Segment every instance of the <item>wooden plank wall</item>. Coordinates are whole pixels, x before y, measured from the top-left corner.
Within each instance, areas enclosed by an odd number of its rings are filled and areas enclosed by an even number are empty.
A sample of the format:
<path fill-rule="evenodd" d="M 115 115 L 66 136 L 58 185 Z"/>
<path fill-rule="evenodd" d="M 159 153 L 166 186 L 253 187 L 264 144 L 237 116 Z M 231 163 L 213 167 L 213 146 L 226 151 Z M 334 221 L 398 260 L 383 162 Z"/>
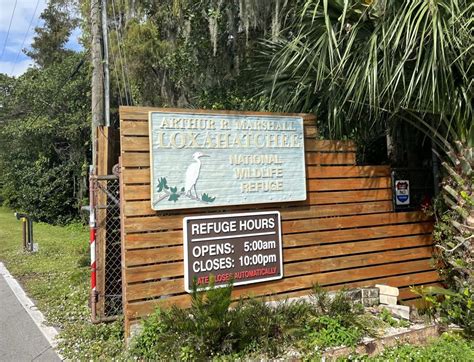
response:
<path fill-rule="evenodd" d="M 430 264 L 432 249 L 432 222 L 421 212 L 392 212 L 390 168 L 386 166 L 356 166 L 355 146 L 352 142 L 316 140 L 316 131 L 313 118 L 305 114 L 305 139 L 308 198 L 303 202 L 260 205 L 258 209 L 280 210 L 281 214 L 284 251 L 284 278 L 280 280 L 236 287 L 234 291 L 235 297 L 247 295 L 270 295 L 274 298 L 307 295 L 315 282 L 332 289 L 384 283 L 401 288 L 400 298 L 406 300 L 414 297 L 408 286 L 436 284 L 440 278 Z M 127 336 L 131 324 L 152 312 L 156 306 L 188 306 L 191 298 L 184 292 L 182 219 L 185 215 L 256 210 L 255 206 L 202 209 L 166 213 L 153 211 L 150 206 L 150 188 L 148 114 L 151 108 L 121 107 L 121 193 L 123 301 Z"/>

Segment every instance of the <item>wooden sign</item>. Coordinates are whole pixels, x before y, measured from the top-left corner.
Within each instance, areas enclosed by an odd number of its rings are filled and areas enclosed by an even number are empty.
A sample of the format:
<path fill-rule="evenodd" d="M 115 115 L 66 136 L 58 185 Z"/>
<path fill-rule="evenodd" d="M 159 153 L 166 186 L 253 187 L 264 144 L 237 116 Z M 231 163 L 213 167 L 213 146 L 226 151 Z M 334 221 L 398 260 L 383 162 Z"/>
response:
<path fill-rule="evenodd" d="M 225 286 L 232 280 L 234 286 L 283 278 L 283 267 L 280 216 L 278 211 L 263 212 L 200 216 L 184 218 L 183 223 L 184 247 L 184 259 L 185 291 L 191 292 L 194 281 L 199 289 L 208 286 L 212 278 L 215 286 Z"/>
<path fill-rule="evenodd" d="M 151 207 L 155 210 L 165 210 L 282 202 L 306 200 L 306 194 L 303 119 L 297 116 L 232 115 L 155 112 L 149 112 L 151 168 Z"/>

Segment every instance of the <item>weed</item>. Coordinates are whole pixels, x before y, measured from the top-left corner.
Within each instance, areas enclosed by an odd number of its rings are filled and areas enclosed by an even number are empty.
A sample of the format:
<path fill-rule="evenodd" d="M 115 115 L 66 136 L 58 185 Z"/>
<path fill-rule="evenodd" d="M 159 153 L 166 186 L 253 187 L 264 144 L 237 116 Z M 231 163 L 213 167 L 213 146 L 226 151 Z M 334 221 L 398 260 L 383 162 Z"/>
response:
<path fill-rule="evenodd" d="M 450 333 L 445 333 L 439 338 L 433 341 L 426 346 L 416 346 L 407 344 L 388 349 L 379 355 L 374 357 L 360 356 L 350 356 L 343 360 L 356 361 L 371 361 L 375 362 L 396 361 L 474 361 L 474 341 L 464 339 L 458 335 Z"/>
<path fill-rule="evenodd" d="M 438 287 L 426 287 L 412 288 L 412 290 L 423 298 L 424 304 L 419 310 L 420 313 L 426 315 L 431 319 L 435 319 L 439 318 L 439 321 L 444 324 L 454 323 L 462 327 L 465 334 L 471 338 L 474 336 L 474 288 L 470 285 L 465 285 L 460 290 L 456 291 Z"/>
<path fill-rule="evenodd" d="M 411 324 L 408 321 L 400 319 L 400 320 L 393 317 L 390 311 L 386 308 L 382 308 L 380 312 L 379 317 L 382 321 L 390 326 L 395 328 L 400 327 L 407 327 Z"/>
<path fill-rule="evenodd" d="M 307 335 L 307 341 L 310 348 L 319 347 L 352 346 L 356 345 L 363 335 L 363 333 L 357 326 L 348 326 L 341 317 L 318 316 L 310 320 L 310 321 L 306 327 Z"/>
<path fill-rule="evenodd" d="M 300 346 L 305 352 L 310 353 L 312 358 L 318 358 L 319 354 L 313 354 L 327 347 L 344 346 L 353 346 L 357 344 L 364 335 L 375 335 L 377 324 L 374 317 L 364 313 L 364 309 L 362 305 L 353 303 L 347 295 L 344 290 L 337 292 L 334 296 L 330 296 L 321 286 L 315 284 L 311 297 L 313 301 L 312 317 L 306 322 L 304 336 L 300 342 Z"/>

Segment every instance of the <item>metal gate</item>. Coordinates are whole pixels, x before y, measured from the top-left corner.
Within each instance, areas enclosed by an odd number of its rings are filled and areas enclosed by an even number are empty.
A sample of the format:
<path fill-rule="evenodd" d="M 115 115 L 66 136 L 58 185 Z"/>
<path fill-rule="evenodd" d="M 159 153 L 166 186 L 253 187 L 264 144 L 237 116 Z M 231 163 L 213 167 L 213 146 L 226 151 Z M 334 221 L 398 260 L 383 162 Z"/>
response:
<path fill-rule="evenodd" d="M 91 299 L 92 319 L 97 322 L 111 320 L 122 314 L 122 288 L 121 265 L 121 242 L 120 209 L 120 198 L 119 177 L 115 175 L 97 176 L 92 175 L 90 180 L 91 210 L 91 283 L 92 290 Z M 92 216 L 95 219 L 92 223 Z"/>

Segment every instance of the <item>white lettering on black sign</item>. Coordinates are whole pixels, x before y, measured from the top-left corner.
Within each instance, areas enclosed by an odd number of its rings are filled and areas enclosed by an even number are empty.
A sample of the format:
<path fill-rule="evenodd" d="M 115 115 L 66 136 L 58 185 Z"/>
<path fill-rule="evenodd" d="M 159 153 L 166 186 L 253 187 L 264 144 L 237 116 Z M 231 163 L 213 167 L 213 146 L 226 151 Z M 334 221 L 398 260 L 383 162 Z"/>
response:
<path fill-rule="evenodd" d="M 185 290 L 191 292 L 193 283 L 199 288 L 207 288 L 213 279 L 215 286 L 223 286 L 232 281 L 234 285 L 246 284 L 283 278 L 280 214 L 276 212 L 263 212 L 190 217 L 186 217 L 183 221 L 185 264 Z"/>

